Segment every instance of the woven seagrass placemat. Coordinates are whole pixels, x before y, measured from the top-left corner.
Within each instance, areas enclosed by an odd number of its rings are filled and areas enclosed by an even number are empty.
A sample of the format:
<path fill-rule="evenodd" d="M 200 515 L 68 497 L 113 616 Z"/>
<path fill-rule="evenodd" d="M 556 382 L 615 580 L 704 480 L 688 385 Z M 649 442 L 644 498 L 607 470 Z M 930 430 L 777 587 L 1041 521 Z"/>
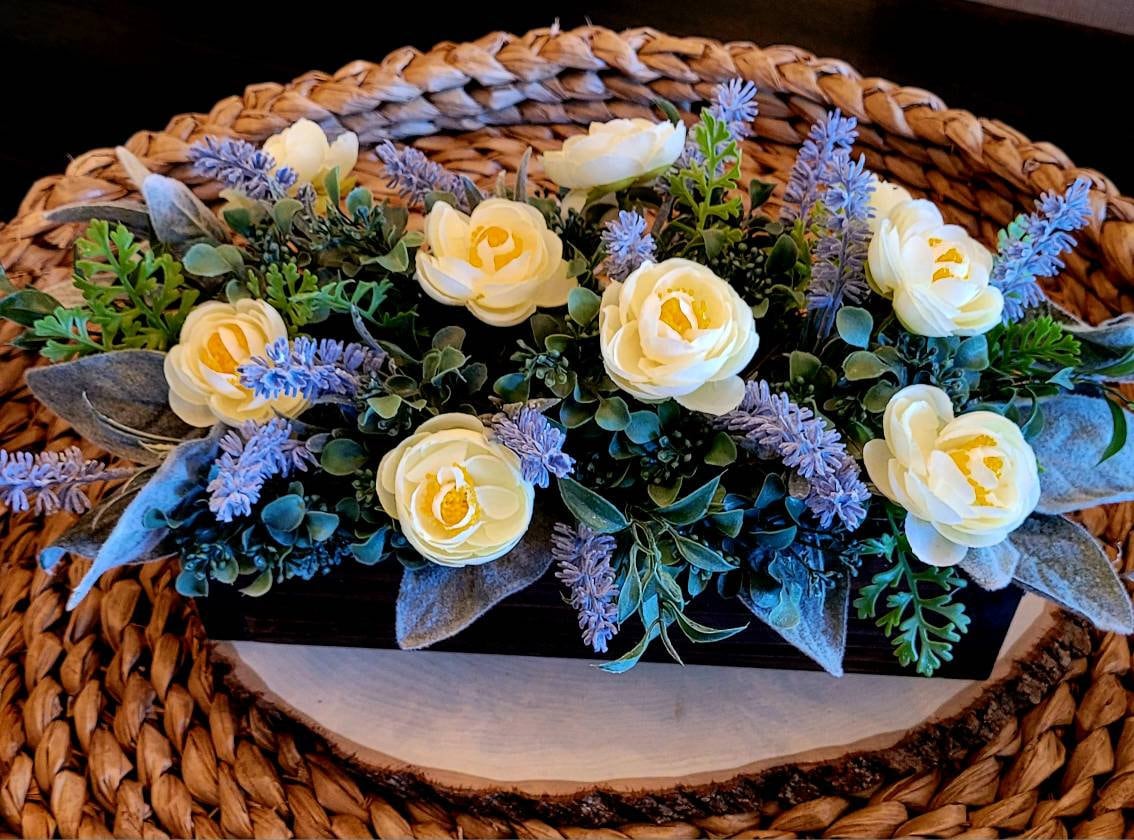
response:
<path fill-rule="evenodd" d="M 0 578 L 0 827 L 23 836 L 578 837 L 814 836 L 1125 836 L 1130 832 L 1134 794 L 1134 726 L 1127 638 L 1091 635 L 1069 619 L 1011 680 L 947 726 L 913 731 L 898 754 L 859 757 L 696 789 L 614 795 L 600 791 L 560 800 L 438 789 L 413 772 L 379 773 L 336 757 L 318 737 L 222 680 L 192 605 L 173 593 L 171 563 L 134 567 L 109 576 L 74 613 L 64 612 L 65 591 L 83 569 L 77 562 L 53 579 L 34 567 L 35 549 L 65 525 L 4 513 Z M 859 117 L 869 167 L 942 203 L 946 214 L 985 239 L 1043 190 L 1062 188 L 1080 173 L 1092 177 L 1100 215 L 1050 291 L 1090 321 L 1134 307 L 1134 205 L 1098 172 L 1077 169 L 1058 149 L 944 104 L 930 93 L 862 77 L 842 62 L 816 58 L 801 50 L 590 27 L 572 31 L 538 30 L 519 37 L 495 32 L 475 42 L 395 52 L 380 63 L 354 62 L 334 74 L 311 73 L 287 85 L 259 84 L 201 114 L 176 116 L 164 131 L 138 133 L 126 145 L 155 169 L 193 183 L 206 200 L 216 196 L 187 166 L 187 145 L 208 134 L 260 140 L 302 117 L 358 133 L 365 149 L 384 136 L 414 142 L 433 158 L 484 183 L 515 167 L 528 144 L 546 150 L 590 120 L 645 114 L 658 94 L 686 107 L 706 97 L 717 82 L 739 74 L 762 88 L 756 138 L 746 147 L 746 173 L 781 181 L 810 122 L 830 106 Z M 14 221 L 0 229 L 0 259 L 16 281 L 50 287 L 67 281 L 75 227 L 51 224 L 44 212 L 68 202 L 124 198 L 132 189 L 110 150 L 95 150 L 33 186 Z M 33 402 L 22 385 L 22 371 L 33 360 L 6 346 L 0 353 L 0 446 L 36 449 L 75 442 L 72 431 Z M 1087 511 L 1082 519 L 1116 556 L 1130 545 L 1134 505 Z M 385 188 L 372 153 L 360 160 L 359 179 L 381 195 Z"/>

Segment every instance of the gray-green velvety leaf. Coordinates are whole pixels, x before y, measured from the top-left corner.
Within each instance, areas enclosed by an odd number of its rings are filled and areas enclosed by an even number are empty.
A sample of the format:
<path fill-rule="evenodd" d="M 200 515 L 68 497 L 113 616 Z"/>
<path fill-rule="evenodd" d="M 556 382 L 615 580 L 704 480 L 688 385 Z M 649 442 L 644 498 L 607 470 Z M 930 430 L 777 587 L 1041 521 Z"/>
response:
<path fill-rule="evenodd" d="M 1095 325 L 1085 323 L 1075 315 L 1053 302 L 1049 302 L 1052 316 L 1058 321 L 1083 344 L 1083 361 L 1085 365 L 1100 368 L 1124 358 L 1134 347 L 1134 314 L 1125 313 Z M 1121 374 L 1117 376 L 1103 375 L 1098 378 L 1114 381 L 1134 381 L 1134 374 Z"/>
<path fill-rule="evenodd" d="M 1034 515 L 1009 537 L 1020 554 L 1014 577 L 1019 585 L 1087 618 L 1101 630 L 1128 634 L 1134 632 L 1134 607 L 1123 585 L 1098 542 L 1084 528 L 1061 517 Z"/>
<path fill-rule="evenodd" d="M 142 464 L 158 464 L 163 456 L 154 450 L 154 443 L 184 440 L 194 430 L 176 416 L 168 406 L 168 389 L 163 370 L 164 353 L 147 350 L 124 350 L 82 357 L 73 361 L 28 369 L 25 379 L 34 396 L 53 412 L 68 422 L 85 438 L 114 454 Z M 113 426 L 108 420 L 145 434 L 138 435 Z"/>
<path fill-rule="evenodd" d="M 418 570 L 405 570 L 396 604 L 396 635 L 399 647 L 406 649 L 424 648 L 457 634 L 506 597 L 529 586 L 545 574 L 553 561 L 550 552 L 551 523 L 537 512 L 524 538 L 510 553 L 494 561 L 480 565 L 453 568 L 431 563 Z"/>
<path fill-rule="evenodd" d="M 1011 583 L 1019 558 L 1019 552 L 1009 538 L 998 544 L 984 548 L 971 548 L 959 566 L 971 580 L 986 590 L 993 591 L 1005 588 Z"/>
<path fill-rule="evenodd" d="M 161 242 L 183 250 L 194 243 L 203 242 L 214 244 L 228 241 L 227 232 L 222 224 L 207 206 L 203 204 L 187 186 L 180 181 L 157 174 L 149 174 L 143 183 L 142 192 L 156 236 Z"/>
<path fill-rule="evenodd" d="M 50 572 L 62 557 L 68 553 L 87 558 L 95 557 L 135 494 L 130 493 L 122 496 L 117 496 L 85 513 L 75 524 L 39 553 L 39 561 L 42 568 Z M 136 562 L 144 562 L 164 556 L 170 553 L 164 541 L 147 554 L 138 558 Z"/>
<path fill-rule="evenodd" d="M 88 222 L 97 219 L 121 223 L 138 236 L 145 239 L 152 239 L 155 234 L 151 224 L 149 214 L 145 206 L 137 202 L 127 201 L 108 201 L 104 202 L 68 204 L 50 211 L 45 216 L 50 221 L 60 223 Z"/>
<path fill-rule="evenodd" d="M 145 525 L 146 512 L 156 509 L 167 515 L 196 488 L 200 487 L 200 475 L 216 457 L 219 449 L 219 439 L 225 427 L 217 424 L 207 437 L 183 442 L 171 451 L 149 480 L 129 502 L 97 552 L 92 566 L 72 592 L 67 604 L 67 609 L 73 609 L 86 595 L 104 573 L 114 568 L 159 556 L 155 553 L 169 532 L 166 527 L 150 528 Z"/>
<path fill-rule="evenodd" d="M 763 607 L 751 600 L 743 590 L 738 596 L 748 609 L 758 618 L 781 635 L 784 639 L 813 660 L 831 675 L 839 677 L 843 676 L 843 658 L 845 653 L 849 598 L 849 583 L 846 575 L 838 575 L 835 587 L 814 597 L 805 591 L 799 603 L 800 620 L 789 628 L 776 627 L 768 618 L 775 607 Z"/>
<path fill-rule="evenodd" d="M 116 146 L 115 151 L 116 157 L 130 179 L 133 183 L 136 190 L 141 193 L 143 184 L 146 177 L 151 174 L 150 170 L 135 154 L 123 146 Z"/>
<path fill-rule="evenodd" d="M 1134 439 L 1128 440 L 1119 453 L 1099 464 L 1111 435 L 1112 422 L 1109 408 L 1103 399 L 1079 395 L 1061 395 L 1044 400 L 1042 404 L 1044 420 L 1043 428 L 1031 442 L 1040 466 L 1041 497 L 1036 511 L 1045 514 L 1059 514 L 1103 504 L 1134 500 Z"/>

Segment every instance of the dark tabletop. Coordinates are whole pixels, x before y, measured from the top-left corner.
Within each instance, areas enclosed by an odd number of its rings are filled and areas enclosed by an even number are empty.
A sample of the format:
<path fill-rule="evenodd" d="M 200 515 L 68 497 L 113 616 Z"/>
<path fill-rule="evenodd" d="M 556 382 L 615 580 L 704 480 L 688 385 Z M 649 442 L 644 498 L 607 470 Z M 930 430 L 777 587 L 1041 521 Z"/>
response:
<path fill-rule="evenodd" d="M 300 3 L 292 14 L 284 3 L 155 3 L 127 0 L 91 4 L 68 0 L 0 0 L 0 61 L 4 64 L 3 124 L 0 128 L 0 219 L 11 218 L 30 183 L 41 176 L 62 171 L 70 157 L 91 148 L 116 145 L 137 130 L 162 128 L 174 113 L 208 110 L 216 101 L 258 81 L 286 81 L 311 69 L 333 71 L 354 58 L 376 60 L 405 43 L 425 49 L 441 40 L 470 40 L 496 28 L 519 32 L 551 23 L 557 12 L 564 28 L 589 21 L 615 28 L 648 25 L 679 35 L 692 34 L 764 44 L 787 43 L 848 61 L 862 72 L 933 91 L 951 105 L 1003 120 L 1030 136 L 1060 145 L 1078 164 L 1101 170 L 1127 192 L 1134 190 L 1130 76 L 1134 38 L 958 0 L 665 0 L 571 4 L 530 2 L 514 7 L 475 0 L 443 12 L 450 3 Z"/>

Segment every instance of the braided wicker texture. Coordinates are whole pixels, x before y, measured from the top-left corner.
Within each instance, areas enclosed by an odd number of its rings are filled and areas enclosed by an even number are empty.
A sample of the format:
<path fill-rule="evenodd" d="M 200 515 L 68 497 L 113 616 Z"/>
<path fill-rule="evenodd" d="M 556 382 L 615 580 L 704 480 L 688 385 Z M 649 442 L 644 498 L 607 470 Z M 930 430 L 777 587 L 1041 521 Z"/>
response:
<path fill-rule="evenodd" d="M 25 836 L 438 837 L 956 836 L 1121 837 L 1134 831 L 1134 709 L 1128 639 L 1112 635 L 1062 643 L 1041 679 L 1024 679 L 1015 703 L 972 728 L 984 736 L 977 746 L 957 740 L 934 767 L 865 773 L 861 788 L 834 796 L 785 776 L 775 794 L 734 779 L 727 797 L 708 790 L 654 801 L 647 792 L 630 804 L 599 793 L 564 803 L 516 802 L 505 795 L 472 799 L 432 788 L 414 774 L 370 775 L 339 760 L 315 736 L 223 684 L 193 608 L 172 590 L 172 563 L 135 567 L 108 576 L 74 613 L 64 613 L 65 592 L 83 570 L 77 562 L 53 579 L 34 567 L 35 550 L 66 524 L 3 514 L 0 582 L 0 830 Z M 754 80 L 761 89 L 757 136 L 746 146 L 746 173 L 782 181 L 812 120 L 835 105 L 861 120 L 860 148 L 873 170 L 930 197 L 984 241 L 1043 190 L 1061 189 L 1082 173 L 1092 178 L 1098 218 L 1083 236 L 1051 295 L 1092 321 L 1134 307 L 1134 204 L 1100 173 L 1076 168 L 1059 149 L 945 105 L 931 93 L 861 76 L 848 65 L 789 48 L 674 37 L 644 29 L 618 33 L 590 26 L 574 31 L 538 30 L 519 37 L 495 32 L 476 42 L 397 51 L 378 64 L 357 61 L 332 74 L 312 72 L 287 85 L 262 84 L 217 104 L 209 114 L 178 115 L 163 131 L 137 133 L 125 144 L 154 169 L 194 184 L 206 200 L 216 196 L 187 166 L 187 146 L 209 134 L 261 140 L 303 116 L 358 135 L 365 149 L 386 136 L 413 142 L 438 161 L 483 183 L 515 168 L 527 146 L 549 149 L 590 121 L 645 114 L 658 94 L 686 108 L 708 96 L 716 82 L 738 75 Z M 34 183 L 15 220 L 0 229 L 0 259 L 16 282 L 50 286 L 67 280 L 76 228 L 49 223 L 44 212 L 69 202 L 124 198 L 133 189 L 111 150 L 95 150 L 73 160 L 66 173 Z M 6 346 L 0 353 L 0 445 L 12 448 L 58 447 L 75 441 L 72 430 L 32 402 L 21 380 L 29 358 Z M 1132 504 L 1086 512 L 1082 519 L 1130 569 Z M 358 179 L 379 194 L 388 193 L 372 152 L 360 159 Z"/>

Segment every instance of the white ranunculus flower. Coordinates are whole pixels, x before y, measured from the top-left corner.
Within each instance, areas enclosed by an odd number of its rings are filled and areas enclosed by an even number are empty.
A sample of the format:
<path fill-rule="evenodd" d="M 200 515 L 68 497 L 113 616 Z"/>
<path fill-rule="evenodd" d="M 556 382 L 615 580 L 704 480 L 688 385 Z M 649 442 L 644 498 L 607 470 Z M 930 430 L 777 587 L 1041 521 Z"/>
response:
<path fill-rule="evenodd" d="M 894 207 L 903 202 L 912 200 L 911 194 L 902 186 L 874 177 L 874 188 L 871 194 L 870 205 L 873 212 L 869 222 L 870 229 L 872 234 L 876 233 L 882 219 L 886 218 Z"/>
<path fill-rule="evenodd" d="M 674 258 L 656 264 L 646 262 L 621 282 L 611 282 L 604 291 L 600 312 L 600 345 L 606 371 L 619 388 L 644 401 L 672 398 L 688 409 L 719 415 L 736 408 L 743 398 L 744 384 L 738 375 L 755 354 L 759 340 L 750 308 L 729 284 L 706 267 L 690 260 Z"/>
<path fill-rule="evenodd" d="M 280 314 L 265 301 L 245 299 L 232 304 L 218 301 L 205 302 L 192 310 L 182 326 L 179 343 L 170 349 L 164 360 L 164 370 L 169 389 L 169 402 L 172 409 L 184 422 L 197 427 L 210 426 L 218 420 L 235 426 L 246 420 L 265 421 L 278 415 L 295 416 L 307 406 L 300 397 L 282 397 L 272 400 L 261 399 L 240 383 L 239 366 L 254 357 L 264 355 L 266 346 L 278 339 L 287 338 L 287 329 Z"/>
<path fill-rule="evenodd" d="M 289 127 L 267 139 L 263 145 L 263 151 L 271 155 L 275 161 L 277 169 L 285 166 L 291 168 L 297 175 L 297 184 L 312 183 L 317 189 L 322 188 L 324 180 L 332 168 L 338 167 L 340 182 L 347 177 L 357 163 L 358 149 L 358 138 L 354 132 L 344 132 L 331 144 L 320 126 L 309 119 L 301 119 Z"/>
<path fill-rule="evenodd" d="M 685 145 L 686 131 L 684 123 L 672 124 L 666 121 L 656 123 L 640 117 L 591 123 L 587 134 L 572 136 L 566 140 L 560 150 L 545 152 L 541 159 L 547 176 L 558 185 L 573 190 L 590 190 L 597 187 L 621 188 L 639 179 L 660 174 L 679 157 Z"/>
<path fill-rule="evenodd" d="M 470 415 L 453 413 L 437 416 L 421 424 L 415 432 L 382 457 L 375 485 L 383 510 L 398 521 L 405 538 L 420 555 L 440 565 L 456 567 L 486 563 L 504 555 L 516 545 L 528 529 L 533 510 L 534 487 L 522 478 L 520 458 L 501 444 L 489 440 L 483 422 Z"/>
<path fill-rule="evenodd" d="M 531 205 L 502 198 L 484 200 L 468 215 L 443 202 L 434 205 L 425 222 L 425 243 L 416 256 L 416 276 L 424 291 L 432 298 L 444 304 L 464 306 L 481 321 L 496 326 L 512 326 L 523 322 L 539 308 L 565 306 L 569 291 L 578 284 L 567 276 L 567 262 L 562 258 L 563 242 L 548 227 L 542 214 Z"/>
<path fill-rule="evenodd" d="M 894 394 L 884 413 L 884 438 L 867 442 L 863 454 L 864 463 L 873 482 L 883 494 L 909 511 L 904 528 L 913 552 L 922 561 L 935 566 L 952 566 L 962 561 L 970 547 L 987 547 L 1001 542 L 1034 511 L 1041 493 L 1035 456 L 1015 422 L 990 411 L 975 411 L 955 417 L 950 399 L 942 389 L 927 385 L 912 385 Z"/>
<path fill-rule="evenodd" d="M 912 333 L 929 337 L 970 336 L 985 333 L 1000 321 L 1003 308 L 1003 294 L 990 283 L 992 255 L 986 247 L 971 237 L 961 227 L 945 223 L 937 207 L 928 200 L 906 200 L 894 204 L 877 224 L 877 230 L 871 240 L 868 254 L 871 283 L 879 293 L 892 299 L 895 313 L 902 325 Z M 883 196 L 883 203 L 894 197 L 892 192 Z"/>

